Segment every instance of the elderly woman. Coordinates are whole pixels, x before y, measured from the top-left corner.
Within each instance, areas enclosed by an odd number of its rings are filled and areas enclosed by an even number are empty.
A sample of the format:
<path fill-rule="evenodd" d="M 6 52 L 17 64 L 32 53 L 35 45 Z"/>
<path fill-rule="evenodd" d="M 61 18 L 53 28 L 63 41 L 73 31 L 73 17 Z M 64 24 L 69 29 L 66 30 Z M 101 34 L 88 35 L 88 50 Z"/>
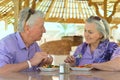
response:
<path fill-rule="evenodd" d="M 109 41 L 109 26 L 106 20 L 103 19 L 97 16 L 91 16 L 86 20 L 85 24 L 84 33 L 84 35 L 86 42 L 85 42 L 77 47 L 77 48 L 73 56 L 66 56 L 68 57 L 64 60 L 66 63 L 70 63 L 72 67 L 73 66 L 82 66 L 88 64 L 96 63 L 100 63 L 105 62 L 110 60 L 111 56 L 118 46 L 116 43 L 112 42 Z"/>

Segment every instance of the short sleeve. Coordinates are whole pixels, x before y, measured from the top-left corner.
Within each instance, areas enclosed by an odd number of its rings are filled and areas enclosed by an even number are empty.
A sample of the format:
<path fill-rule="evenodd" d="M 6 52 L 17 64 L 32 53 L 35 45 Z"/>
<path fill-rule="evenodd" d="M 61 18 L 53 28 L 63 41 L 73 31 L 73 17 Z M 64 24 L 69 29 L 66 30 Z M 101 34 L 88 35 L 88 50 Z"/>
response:
<path fill-rule="evenodd" d="M 4 45 L 1 45 L 0 48 L 0 67 L 4 66 L 5 64 L 9 64 L 11 62 L 10 59 L 11 58 L 12 58 L 7 52 L 5 49 Z"/>
<path fill-rule="evenodd" d="M 115 57 L 120 57 L 120 47 L 118 47 L 114 52 L 111 58 L 112 59 L 117 58 Z"/>
<path fill-rule="evenodd" d="M 105 54 L 104 57 L 103 61 L 109 61 L 112 57 L 113 54 L 118 47 L 117 43 L 113 42 L 110 42 Z"/>
<path fill-rule="evenodd" d="M 4 65 L 9 63 L 9 58 L 7 56 L 3 55 L 0 54 L 0 67 L 4 66 Z"/>
<path fill-rule="evenodd" d="M 5 52 L 0 49 L 0 67 L 4 66 L 5 64 L 9 64 L 10 62 L 10 56 L 5 53 Z"/>
<path fill-rule="evenodd" d="M 114 42 L 110 42 L 108 50 L 108 54 L 109 53 L 113 54 L 114 52 L 118 47 L 118 45 Z"/>

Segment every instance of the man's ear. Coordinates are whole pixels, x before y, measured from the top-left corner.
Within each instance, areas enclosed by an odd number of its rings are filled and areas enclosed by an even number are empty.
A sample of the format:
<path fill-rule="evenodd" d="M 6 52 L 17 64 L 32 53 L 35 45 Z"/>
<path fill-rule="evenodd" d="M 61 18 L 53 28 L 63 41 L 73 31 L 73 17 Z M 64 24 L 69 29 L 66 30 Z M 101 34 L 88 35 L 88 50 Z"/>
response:
<path fill-rule="evenodd" d="M 29 26 L 27 25 L 24 26 L 24 31 L 27 32 L 25 31 L 29 31 Z"/>

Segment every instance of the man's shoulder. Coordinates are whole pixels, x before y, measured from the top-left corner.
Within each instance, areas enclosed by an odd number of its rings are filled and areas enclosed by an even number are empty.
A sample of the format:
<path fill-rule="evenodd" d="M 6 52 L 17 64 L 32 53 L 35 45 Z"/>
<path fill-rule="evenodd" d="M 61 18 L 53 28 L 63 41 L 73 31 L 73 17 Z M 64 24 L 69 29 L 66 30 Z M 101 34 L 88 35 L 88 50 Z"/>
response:
<path fill-rule="evenodd" d="M 3 43 L 7 44 L 9 41 L 9 43 L 13 43 L 15 39 L 15 33 L 11 33 L 13 34 L 10 34 L 0 40 L 0 44 Z"/>

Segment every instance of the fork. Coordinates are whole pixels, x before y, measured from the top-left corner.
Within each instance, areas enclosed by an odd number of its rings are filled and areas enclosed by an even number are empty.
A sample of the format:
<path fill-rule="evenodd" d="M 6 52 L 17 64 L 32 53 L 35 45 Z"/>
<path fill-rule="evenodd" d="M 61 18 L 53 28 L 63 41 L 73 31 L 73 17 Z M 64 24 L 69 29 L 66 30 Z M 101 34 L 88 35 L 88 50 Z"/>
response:
<path fill-rule="evenodd" d="M 75 58 L 82 58 L 82 55 L 81 54 L 77 54 L 79 55 L 75 56 Z"/>

